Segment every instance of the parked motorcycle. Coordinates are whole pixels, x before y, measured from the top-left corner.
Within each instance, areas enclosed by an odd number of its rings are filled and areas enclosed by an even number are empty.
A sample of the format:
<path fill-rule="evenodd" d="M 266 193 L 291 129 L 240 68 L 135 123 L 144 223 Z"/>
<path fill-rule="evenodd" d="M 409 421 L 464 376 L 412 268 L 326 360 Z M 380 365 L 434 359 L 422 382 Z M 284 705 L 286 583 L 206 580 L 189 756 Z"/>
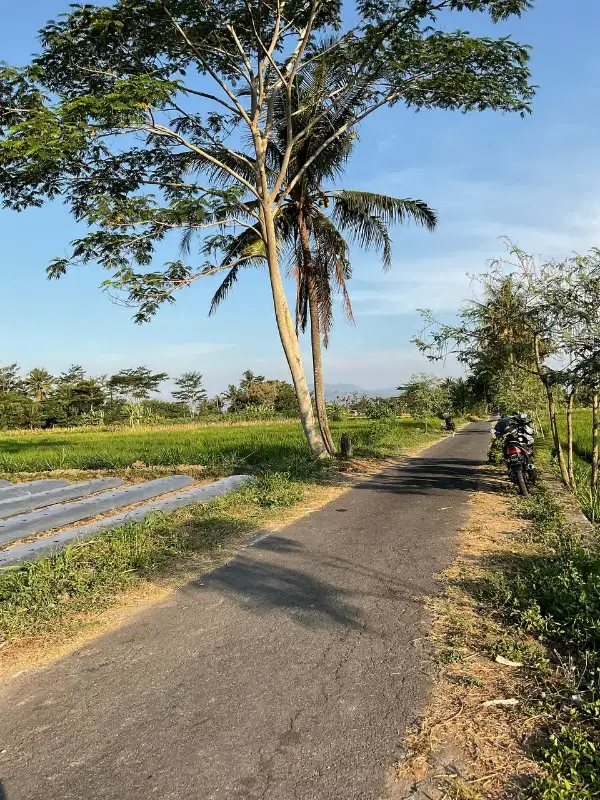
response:
<path fill-rule="evenodd" d="M 503 440 L 503 455 L 507 468 L 509 478 L 517 485 L 520 495 L 525 496 L 529 495 L 529 489 L 535 482 L 537 477 L 534 459 L 534 431 L 527 419 L 527 415 L 523 414 L 510 417 L 506 416 L 499 420 L 492 432 L 497 438 Z"/>

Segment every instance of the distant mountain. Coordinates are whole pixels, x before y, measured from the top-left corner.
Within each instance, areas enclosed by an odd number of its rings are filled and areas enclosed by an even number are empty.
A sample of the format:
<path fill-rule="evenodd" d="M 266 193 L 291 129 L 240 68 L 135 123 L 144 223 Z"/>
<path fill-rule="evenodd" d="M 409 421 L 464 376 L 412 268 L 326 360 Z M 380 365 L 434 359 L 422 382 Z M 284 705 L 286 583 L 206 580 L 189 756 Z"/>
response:
<path fill-rule="evenodd" d="M 392 388 L 367 390 L 357 385 L 346 383 L 325 384 L 325 393 L 327 401 L 333 401 L 337 398 L 342 396 L 356 393 L 360 395 L 365 395 L 369 397 L 390 397 L 398 394 L 397 390 Z M 311 384 L 311 391 L 314 389 Z"/>

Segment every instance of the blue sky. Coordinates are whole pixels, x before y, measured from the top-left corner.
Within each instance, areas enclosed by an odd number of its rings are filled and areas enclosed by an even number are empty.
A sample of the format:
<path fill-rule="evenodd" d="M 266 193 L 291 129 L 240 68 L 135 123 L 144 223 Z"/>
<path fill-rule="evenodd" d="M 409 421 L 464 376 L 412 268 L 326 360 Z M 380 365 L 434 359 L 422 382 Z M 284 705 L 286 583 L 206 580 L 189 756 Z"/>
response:
<path fill-rule="evenodd" d="M 354 253 L 354 275 L 350 287 L 357 323 L 352 328 L 339 316 L 325 360 L 327 382 L 351 382 L 367 388 L 395 387 L 415 371 L 432 369 L 409 342 L 421 325 L 415 309 L 428 306 L 443 316 L 452 315 L 471 291 L 469 275 L 483 270 L 488 259 L 503 255 L 502 236 L 508 236 L 524 248 L 548 256 L 561 257 L 600 244 L 599 156 L 600 62 L 597 34 L 600 24 L 600 4 L 595 0 L 578 0 L 576 14 L 564 0 L 537 0 L 535 10 L 494 30 L 533 45 L 533 81 L 539 85 L 533 115 L 524 120 L 492 113 L 464 115 L 438 111 L 417 114 L 398 108 L 372 116 L 362 128 L 361 139 L 342 185 L 425 200 L 439 212 L 440 224 L 434 235 L 414 228 L 395 229 L 393 269 L 384 275 L 374 255 Z M 215 284 L 201 284 L 181 294 L 176 305 L 162 310 L 150 325 L 136 326 L 131 322 L 131 310 L 114 304 L 98 287 L 106 275 L 96 267 L 80 268 L 58 282 L 47 282 L 43 269 L 52 257 L 66 253 L 69 241 L 81 233 L 65 208 L 58 203 L 19 214 L 0 210 L 1 261 L 0 266 L 0 363 L 18 362 L 26 369 L 42 364 L 57 373 L 76 361 L 95 373 L 108 373 L 141 363 L 174 376 L 187 369 L 202 370 L 208 390 L 216 393 L 248 367 L 269 377 L 286 377 L 286 366 L 277 340 L 265 273 L 250 269 L 215 318 L 207 318 L 208 302 Z M 44 22 L 67 7 L 65 0 L 30 0 L 1 10 L 0 55 L 10 63 L 24 63 L 37 48 L 36 33 Z M 469 15 L 469 29 L 483 31 L 488 24 Z M 436 370 L 457 372 L 451 364 Z"/>

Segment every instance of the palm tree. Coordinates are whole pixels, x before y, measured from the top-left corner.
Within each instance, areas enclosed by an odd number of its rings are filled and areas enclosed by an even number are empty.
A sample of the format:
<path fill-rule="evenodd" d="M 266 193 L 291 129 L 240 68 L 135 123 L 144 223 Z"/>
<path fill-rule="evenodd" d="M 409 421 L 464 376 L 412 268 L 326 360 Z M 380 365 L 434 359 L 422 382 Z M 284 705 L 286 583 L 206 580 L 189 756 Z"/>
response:
<path fill-rule="evenodd" d="M 54 381 L 53 377 L 45 368 L 33 368 L 26 377 L 24 382 L 29 394 L 36 402 L 40 402 L 52 392 Z"/>
<path fill-rule="evenodd" d="M 352 322 L 352 308 L 346 285 L 351 273 L 348 244 L 356 244 L 368 250 L 375 249 L 381 252 L 384 270 L 391 266 L 391 240 L 388 228 L 411 220 L 433 231 L 437 221 L 436 213 L 421 200 L 402 199 L 368 192 L 323 188 L 326 184 L 340 175 L 357 139 L 356 133 L 349 132 L 318 153 L 330 130 L 339 127 L 355 110 L 349 107 L 337 113 L 335 118 L 323 113 L 323 96 L 332 91 L 331 81 L 326 75 L 313 74 L 299 78 L 294 123 L 302 130 L 314 119 L 318 120 L 311 133 L 294 152 L 288 169 L 292 176 L 310 159 L 314 159 L 289 196 L 283 198 L 277 222 L 282 249 L 286 250 L 297 282 L 296 325 L 303 332 L 310 326 L 314 389 L 317 418 L 325 445 L 330 455 L 335 449 L 327 418 L 322 361 L 321 343 L 327 346 L 333 320 L 333 293 L 338 290 L 342 294 L 346 316 Z M 257 226 L 246 229 L 232 241 L 225 255 L 224 264 L 245 257 L 246 261 L 231 268 L 214 296 L 210 313 L 214 313 L 238 278 L 240 269 L 265 262 L 265 251 Z M 287 122 L 283 107 L 274 111 L 273 126 L 275 130 L 268 156 L 274 173 L 278 173 L 283 163 L 287 133 Z"/>
<path fill-rule="evenodd" d="M 331 454 L 335 449 L 327 421 L 321 351 L 321 342 L 326 346 L 333 321 L 333 295 L 336 290 L 342 294 L 346 316 L 352 321 L 352 309 L 345 282 L 351 277 L 348 244 L 353 242 L 364 248 L 380 250 L 385 270 L 391 266 L 391 239 L 388 231 L 392 225 L 412 220 L 432 230 L 438 221 L 435 212 L 422 201 L 397 198 L 366 192 L 322 188 L 341 174 L 357 138 L 352 129 L 324 147 L 332 131 L 350 123 L 363 103 L 367 102 L 368 86 L 357 85 L 333 110 L 325 101 L 341 89 L 335 72 L 320 65 L 297 76 L 294 109 L 289 121 L 284 103 L 274 103 L 270 111 L 272 135 L 265 155 L 273 175 L 279 174 L 285 158 L 288 123 L 298 132 L 310 127 L 310 132 L 293 151 L 288 164 L 288 178 L 296 175 L 301 167 L 310 161 L 310 165 L 291 193 L 280 198 L 280 210 L 275 219 L 281 247 L 288 259 L 289 269 L 297 278 L 296 328 L 303 331 L 310 325 L 315 401 L 318 422 L 326 448 Z M 266 264 L 266 252 L 259 225 L 253 215 L 260 212 L 259 202 L 251 198 L 243 198 L 248 215 L 245 219 L 236 204 L 236 215 L 244 225 L 241 233 L 230 237 L 224 247 L 225 237 L 219 237 L 219 246 L 224 248 L 222 267 L 234 263 L 213 298 L 210 313 L 214 313 L 239 277 L 240 268 Z M 236 153 L 216 146 L 208 155 L 182 154 L 182 171 L 204 171 L 224 186 L 230 186 L 233 180 L 223 167 L 215 166 L 214 159 L 239 172 L 246 168 L 251 179 L 254 159 L 247 153 Z M 182 249 L 188 250 L 196 230 L 193 225 L 183 235 Z M 213 243 L 210 239 L 202 250 L 212 253 Z"/>

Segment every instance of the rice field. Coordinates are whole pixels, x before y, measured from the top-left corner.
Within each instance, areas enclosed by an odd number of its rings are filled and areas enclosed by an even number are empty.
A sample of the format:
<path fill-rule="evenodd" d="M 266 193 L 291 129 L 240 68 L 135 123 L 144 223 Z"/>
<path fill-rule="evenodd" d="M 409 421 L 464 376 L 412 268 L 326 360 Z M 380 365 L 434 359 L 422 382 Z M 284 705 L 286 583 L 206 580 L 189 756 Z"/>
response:
<path fill-rule="evenodd" d="M 7 474 L 65 469 L 116 470 L 131 466 L 135 462 L 142 462 L 149 467 L 201 464 L 212 474 L 223 475 L 244 469 L 250 470 L 263 469 L 288 471 L 299 477 L 313 474 L 315 465 L 307 449 L 300 424 L 285 421 L 252 424 L 166 427 L 110 430 L 78 429 L 23 432 L 0 432 L 0 472 Z M 393 455 L 438 435 L 440 421 L 432 421 L 433 433 L 426 434 L 421 423 L 405 418 L 391 421 L 349 420 L 331 425 L 337 442 L 344 431 L 349 433 L 355 445 L 355 454 L 360 457 Z"/>

